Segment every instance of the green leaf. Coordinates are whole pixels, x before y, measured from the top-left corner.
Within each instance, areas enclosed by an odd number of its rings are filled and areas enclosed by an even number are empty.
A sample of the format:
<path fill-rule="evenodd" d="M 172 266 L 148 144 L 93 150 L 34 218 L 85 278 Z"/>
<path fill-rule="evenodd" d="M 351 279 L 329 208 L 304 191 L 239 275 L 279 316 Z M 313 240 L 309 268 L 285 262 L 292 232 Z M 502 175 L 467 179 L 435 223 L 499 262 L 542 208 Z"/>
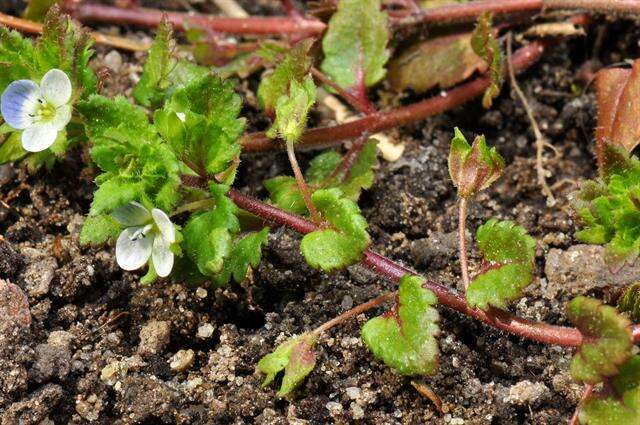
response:
<path fill-rule="evenodd" d="M 161 133 L 167 140 L 178 157 L 184 161 L 193 164 L 209 175 L 213 175 L 224 172 L 235 165 L 240 153 L 240 147 L 237 141 L 244 130 L 245 120 L 238 117 L 242 106 L 241 98 L 234 92 L 232 83 L 223 81 L 215 76 L 207 76 L 193 81 L 184 87 L 175 91 L 162 110 L 157 112 L 155 117 Z M 182 128 L 176 119 L 179 114 L 184 114 L 184 122 Z M 173 127 L 180 128 L 171 134 L 166 130 Z"/>
<path fill-rule="evenodd" d="M 488 149 L 484 135 L 476 137 L 472 145 L 470 145 L 460 130 L 456 127 L 454 131 L 454 136 L 452 139 L 448 161 L 448 165 L 450 176 L 454 184 L 458 189 L 458 195 L 462 197 L 469 197 L 474 195 L 478 191 L 486 189 L 496 180 L 500 177 L 504 169 L 504 160 L 494 147 Z"/>
<path fill-rule="evenodd" d="M 380 81 L 385 75 L 385 65 L 390 55 L 386 47 L 389 39 L 389 31 L 387 25 L 387 14 L 381 10 L 381 0 L 340 0 L 337 12 L 332 16 L 322 43 L 325 58 L 320 68 L 339 86 L 345 89 L 354 89 L 361 93 L 364 87 L 369 87 Z"/>
<path fill-rule="evenodd" d="M 302 83 L 305 79 L 312 64 L 311 58 L 308 53 L 313 43 L 312 39 L 305 39 L 294 46 L 288 54 L 286 54 L 282 60 L 272 73 L 261 80 L 257 93 L 258 99 L 263 110 L 269 115 L 274 115 L 278 100 L 281 96 L 286 95 L 290 92 L 289 86 L 293 82 Z"/>
<path fill-rule="evenodd" d="M 134 106 L 121 96 L 111 99 L 93 95 L 87 100 L 79 103 L 78 109 L 84 118 L 86 133 L 92 141 L 91 157 L 103 172 L 96 179 L 99 188 L 95 195 L 91 210 L 92 215 L 110 211 L 132 200 L 148 200 L 152 205 L 165 211 L 170 211 L 180 198 L 180 163 L 168 145 L 161 140 L 142 109 Z"/>
<path fill-rule="evenodd" d="M 286 176 L 278 176 L 264 181 L 265 188 L 270 192 L 270 201 L 280 208 L 286 211 L 301 215 L 306 213 L 307 209 L 305 205 L 304 200 L 294 177 Z"/>
<path fill-rule="evenodd" d="M 277 374 L 284 370 L 284 375 L 278 396 L 287 396 L 295 389 L 314 368 L 316 360 L 316 356 L 313 350 L 316 340 L 316 335 L 306 333 L 293 338 L 280 345 L 271 353 L 261 359 L 258 363 L 257 368 L 263 373 L 267 375 L 262 385 L 267 386 L 273 382 Z"/>
<path fill-rule="evenodd" d="M 229 257 L 224 263 L 224 268 L 222 272 L 215 277 L 216 283 L 219 285 L 227 283 L 232 276 L 236 282 L 242 282 L 245 278 L 250 266 L 254 268 L 259 266 L 262 252 L 262 246 L 267 243 L 269 228 L 265 228 L 258 232 L 252 232 L 235 242 L 229 253 Z"/>
<path fill-rule="evenodd" d="M 621 312 L 625 312 L 629 313 L 629 316 L 633 322 L 638 323 L 640 322 L 640 282 L 636 282 L 628 286 L 623 295 L 618 302 L 618 310 Z"/>
<path fill-rule="evenodd" d="M 369 320 L 362 329 L 362 336 L 365 343 L 375 356 L 380 359 L 403 375 L 430 375 L 435 372 L 438 364 L 438 344 L 436 338 L 440 332 L 438 325 L 439 315 L 434 306 L 437 302 L 437 298 L 433 292 L 424 287 L 425 280 L 419 276 L 405 275 L 400 282 L 397 304 L 393 309 L 382 315 Z"/>
<path fill-rule="evenodd" d="M 209 211 L 193 214 L 185 226 L 183 232 L 185 253 L 197 265 L 198 269 L 203 275 L 212 276 L 222 272 L 225 264 L 225 260 L 229 257 L 232 247 L 233 235 L 239 231 L 239 223 L 236 215 L 239 209 L 226 195 L 228 186 L 212 185 L 211 190 L 215 203 L 215 208 Z"/>
<path fill-rule="evenodd" d="M 43 21 L 49 10 L 52 6 L 58 2 L 58 0 L 29 0 L 26 8 L 23 15 L 25 19 L 39 22 Z"/>
<path fill-rule="evenodd" d="M 3 92 L 9 84 L 13 81 L 21 79 L 31 79 L 40 76 L 35 68 L 34 49 L 31 39 L 25 38 L 19 33 L 0 26 L 0 92 Z"/>
<path fill-rule="evenodd" d="M 21 139 L 21 132 L 12 132 L 0 145 L 0 164 L 10 163 L 21 159 L 29 153 L 23 149 Z"/>
<path fill-rule="evenodd" d="M 619 367 L 631 357 L 632 339 L 629 321 L 617 312 L 615 308 L 605 305 L 600 300 L 580 296 L 573 299 L 567 307 L 567 317 L 587 338 L 573 358 L 570 369 L 573 378 L 578 381 L 590 384 L 596 384 L 619 373 Z"/>
<path fill-rule="evenodd" d="M 158 27 L 155 39 L 150 50 L 139 81 L 133 91 L 133 96 L 141 105 L 155 109 L 159 107 L 165 98 L 171 91 L 183 86 L 195 79 L 199 79 L 208 74 L 208 70 L 187 61 L 174 59 L 175 43 L 171 24 L 164 19 Z"/>
<path fill-rule="evenodd" d="M 619 375 L 611 380 L 610 391 L 604 390 L 598 393 L 593 394 L 583 402 L 579 414 L 580 425 L 623 425 L 640 423 L 640 356 L 636 355 L 620 367 Z"/>
<path fill-rule="evenodd" d="M 482 57 L 489 67 L 489 74 L 491 78 L 491 83 L 485 92 L 483 98 L 483 105 L 486 109 L 491 107 L 493 99 L 499 95 L 503 80 L 503 69 L 504 65 L 499 43 L 496 39 L 492 26 L 492 15 L 488 12 L 484 12 L 478 17 L 478 22 L 471 38 L 471 45 L 474 51 L 478 56 Z"/>
<path fill-rule="evenodd" d="M 529 236 L 524 228 L 510 221 L 499 221 L 495 219 L 491 219 L 477 229 L 476 239 L 486 265 L 472 281 L 466 293 L 466 299 L 471 307 L 478 307 L 486 311 L 491 306 L 505 308 L 509 302 L 522 296 L 522 291 L 532 282 L 536 242 L 533 238 Z"/>
<path fill-rule="evenodd" d="M 308 75 L 301 84 L 295 80 L 290 81 L 289 93 L 278 98 L 275 109 L 276 118 L 272 126 L 265 134 L 271 138 L 280 137 L 288 143 L 296 143 L 300 138 L 306 126 L 308 114 L 316 99 L 316 87 L 312 77 Z"/>
<path fill-rule="evenodd" d="M 361 260 L 364 250 L 370 245 L 370 238 L 367 232 L 367 222 L 362 216 L 356 203 L 342 197 L 342 192 L 338 189 L 322 189 L 315 192 L 312 196 L 312 202 L 334 228 L 318 230 L 304 236 L 301 243 L 301 250 L 308 264 L 315 268 L 319 268 L 327 272 L 356 263 Z"/>
<path fill-rule="evenodd" d="M 80 241 L 81 245 L 98 245 L 110 240 L 116 240 L 123 227 L 114 219 L 109 215 L 98 215 L 96 216 L 90 216 L 85 219 L 80 235 Z"/>
<path fill-rule="evenodd" d="M 94 52 L 91 48 L 93 41 L 88 33 L 76 27 L 72 20 L 66 15 L 62 14 L 58 5 L 53 5 L 46 16 L 43 28 L 43 33 L 36 43 L 34 57 L 38 70 L 38 78 L 32 78 L 38 81 L 48 71 L 53 68 L 58 68 L 65 72 L 70 77 L 76 96 L 80 91 L 84 97 L 96 92 L 97 79 L 89 65 L 89 61 Z"/>

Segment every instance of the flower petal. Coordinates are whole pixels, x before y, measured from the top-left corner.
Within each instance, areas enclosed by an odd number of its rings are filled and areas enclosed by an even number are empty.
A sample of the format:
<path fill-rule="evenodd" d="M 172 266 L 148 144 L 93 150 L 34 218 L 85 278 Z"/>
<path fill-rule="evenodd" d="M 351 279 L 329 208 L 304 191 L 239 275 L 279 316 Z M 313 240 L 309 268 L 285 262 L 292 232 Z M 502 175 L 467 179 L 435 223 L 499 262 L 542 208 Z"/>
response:
<path fill-rule="evenodd" d="M 175 242 L 175 229 L 169 218 L 165 212 L 159 209 L 154 208 L 151 213 L 156 224 L 161 233 L 168 243 L 171 244 Z"/>
<path fill-rule="evenodd" d="M 142 226 L 126 228 L 120 235 L 116 243 L 116 261 L 121 268 L 128 271 L 135 270 L 145 265 L 151 255 L 153 240 L 154 238 L 147 235 L 141 235 Z"/>
<path fill-rule="evenodd" d="M 72 110 L 71 105 L 67 104 L 60 106 L 56 107 L 55 114 L 49 124 L 59 131 L 63 130 L 69 122 L 71 118 Z"/>
<path fill-rule="evenodd" d="M 72 85 L 70 80 L 66 73 L 58 69 L 50 69 L 44 76 L 41 81 L 41 86 L 42 94 L 45 100 L 54 106 L 58 107 L 68 103 L 71 98 L 72 92 Z"/>
<path fill-rule="evenodd" d="M 24 130 L 21 137 L 23 148 L 30 152 L 40 152 L 50 147 L 56 140 L 58 131 L 48 123 L 44 124 L 36 124 L 29 127 Z"/>
<path fill-rule="evenodd" d="M 133 201 L 114 210 L 112 214 L 112 217 L 124 226 L 128 227 L 137 226 L 141 226 L 150 222 L 151 216 L 148 210 L 144 206 L 137 202 Z"/>
<path fill-rule="evenodd" d="M 154 239 L 152 253 L 152 257 L 153 265 L 158 276 L 165 277 L 169 275 L 172 269 L 174 262 L 174 255 L 170 248 L 170 243 L 161 235 L 159 235 Z"/>
<path fill-rule="evenodd" d="M 37 84 L 29 80 L 16 80 L 7 86 L 0 99 L 0 111 L 5 121 L 13 128 L 19 130 L 23 130 L 33 123 L 36 111 L 39 106 L 38 100 L 41 95 L 40 89 Z"/>

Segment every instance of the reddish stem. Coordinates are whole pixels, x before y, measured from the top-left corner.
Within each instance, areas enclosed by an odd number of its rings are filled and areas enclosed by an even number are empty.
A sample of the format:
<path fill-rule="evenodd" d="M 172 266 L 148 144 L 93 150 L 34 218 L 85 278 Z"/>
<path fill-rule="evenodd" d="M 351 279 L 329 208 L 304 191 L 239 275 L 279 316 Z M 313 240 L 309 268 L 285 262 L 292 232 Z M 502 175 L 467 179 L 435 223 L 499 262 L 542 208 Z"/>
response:
<path fill-rule="evenodd" d="M 463 197 L 459 197 L 459 219 L 458 228 L 459 250 L 459 254 L 461 273 L 461 275 L 466 293 L 470 284 L 470 281 L 468 269 L 468 256 L 466 244 L 466 229 L 467 207 L 467 198 Z"/>
<path fill-rule="evenodd" d="M 518 336 L 546 344 L 575 347 L 581 345 L 584 337 L 577 328 L 552 325 L 517 317 L 506 311 L 497 309 L 493 309 L 489 312 L 471 308 L 466 302 L 463 296 L 439 283 L 427 281 L 425 287 L 433 291 L 442 305 L 474 318 L 494 327 Z M 304 235 L 318 229 L 313 223 L 299 216 L 285 212 L 277 208 L 245 195 L 235 189 L 231 189 L 228 194 L 237 206 L 262 218 L 267 221 L 287 226 Z M 368 249 L 364 254 L 362 264 L 388 280 L 397 282 L 406 274 L 415 274 L 414 272 Z M 633 325 L 632 332 L 635 344 L 640 342 L 640 325 Z"/>
<path fill-rule="evenodd" d="M 580 410 L 586 399 L 591 396 L 593 390 L 594 384 L 587 384 L 584 390 L 580 401 L 577 406 L 575 411 L 568 425 L 579 425 L 580 421 L 579 420 L 579 416 Z"/>
<path fill-rule="evenodd" d="M 320 148 L 334 146 L 347 139 L 356 138 L 366 131 L 371 134 L 425 119 L 461 105 L 467 101 L 483 93 L 490 83 L 490 77 L 485 75 L 438 95 L 410 105 L 368 116 L 346 123 L 334 126 L 317 128 L 306 131 L 296 148 Z M 544 50 L 545 45 L 544 41 L 535 41 L 513 53 L 512 59 L 515 72 L 521 72 L 537 62 Z M 280 146 L 279 142 L 268 138 L 263 132 L 247 134 L 241 141 L 244 152 L 258 152 L 276 149 Z"/>
<path fill-rule="evenodd" d="M 354 108 L 359 111 L 367 115 L 376 113 L 377 111 L 371 102 L 367 99 L 363 100 L 357 97 L 350 92 L 340 87 L 321 71 L 314 67 L 311 67 L 310 71 L 314 78 L 321 83 L 331 87 L 334 91 Z"/>
<path fill-rule="evenodd" d="M 286 144 L 288 157 L 299 189 L 303 197 L 304 202 L 314 222 L 320 224 L 322 219 L 311 198 L 311 193 L 300 168 L 295 153 L 293 143 L 287 142 Z"/>
<path fill-rule="evenodd" d="M 189 25 L 203 27 L 219 32 L 238 34 L 277 35 L 294 34 L 302 36 L 311 36 L 321 34 L 326 26 L 323 22 L 316 20 L 310 20 L 302 18 L 296 19 L 289 17 L 261 17 L 235 18 L 180 12 L 164 12 L 159 10 L 144 8 L 135 8 L 123 9 L 115 7 L 67 0 L 63 4 L 63 9 L 73 17 L 83 22 L 87 21 L 124 24 L 131 24 L 146 27 L 157 27 L 164 16 L 177 30 L 185 30 Z"/>

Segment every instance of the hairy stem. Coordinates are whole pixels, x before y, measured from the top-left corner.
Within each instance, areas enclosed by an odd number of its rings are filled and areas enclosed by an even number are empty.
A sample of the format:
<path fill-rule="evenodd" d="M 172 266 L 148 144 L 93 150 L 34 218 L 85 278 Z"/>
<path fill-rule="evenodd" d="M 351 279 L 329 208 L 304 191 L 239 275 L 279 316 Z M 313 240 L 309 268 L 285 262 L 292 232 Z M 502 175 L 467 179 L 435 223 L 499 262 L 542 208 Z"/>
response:
<path fill-rule="evenodd" d="M 586 384 L 585 388 L 581 397 L 580 401 L 576 407 L 576 409 L 569 423 L 569 425 L 579 425 L 580 421 L 579 420 L 580 407 L 581 408 L 584 402 L 591 394 L 593 390 L 594 386 L 593 384 Z"/>
<path fill-rule="evenodd" d="M 331 174 L 328 179 L 330 181 L 339 176 L 343 179 L 346 178 L 353 165 L 359 156 L 365 144 L 368 139 L 368 133 L 364 133 L 357 139 L 353 143 L 350 149 L 346 152 L 341 161 L 336 167 Z"/>
<path fill-rule="evenodd" d="M 320 215 L 312 201 L 310 191 L 299 166 L 295 153 L 293 143 L 287 141 L 286 145 L 288 157 L 295 176 L 298 187 L 303 197 L 306 206 L 309 211 L 313 221 L 318 224 L 322 223 L 322 219 Z"/>
<path fill-rule="evenodd" d="M 493 327 L 527 339 L 546 344 L 574 347 L 580 346 L 583 341 L 583 336 L 577 328 L 553 325 L 534 321 L 516 316 L 504 310 L 494 309 L 488 312 L 470 307 L 463 296 L 441 284 L 431 281 L 427 281 L 425 287 L 433 291 L 442 305 L 483 322 Z M 288 213 L 277 208 L 245 195 L 235 189 L 231 189 L 228 194 L 237 206 L 260 217 L 265 220 L 286 226 L 304 234 L 317 230 L 317 226 L 308 220 L 296 215 Z M 397 283 L 403 275 L 416 273 L 370 250 L 366 250 L 361 264 L 375 272 L 382 277 Z M 632 332 L 635 344 L 640 342 L 640 325 L 633 325 Z"/>
<path fill-rule="evenodd" d="M 334 126 L 317 128 L 305 131 L 300 142 L 295 147 L 300 148 L 320 148 L 338 145 L 344 140 L 356 138 L 366 131 L 372 134 L 425 119 L 456 107 L 482 94 L 491 82 L 490 77 L 485 75 L 438 95 L 416 103 L 365 117 L 346 123 Z M 539 60 L 544 50 L 545 43 L 541 41 L 535 41 L 513 53 L 512 61 L 515 72 L 520 72 L 528 68 Z M 261 152 L 279 148 L 279 142 L 268 138 L 263 131 L 249 134 L 243 137 L 240 142 L 245 152 Z"/>
<path fill-rule="evenodd" d="M 128 51 L 147 51 L 151 47 L 146 43 L 140 42 L 126 38 L 106 35 L 96 32 L 90 32 L 89 34 L 96 43 Z M 43 26 L 41 23 L 19 18 L 1 13 L 0 14 L 0 24 L 19 31 L 30 34 L 41 34 L 43 30 Z"/>
<path fill-rule="evenodd" d="M 313 76 L 317 81 L 330 87 L 341 97 L 355 109 L 366 115 L 375 114 L 377 111 L 373 105 L 367 98 L 361 99 L 348 91 L 343 89 L 330 79 L 326 74 L 314 67 L 311 67 L 311 72 Z"/>
<path fill-rule="evenodd" d="M 157 27 L 164 17 L 179 30 L 184 30 L 189 26 L 203 27 L 218 32 L 237 34 L 272 35 L 278 35 L 295 34 L 301 36 L 310 36 L 317 35 L 323 32 L 326 26 L 323 22 L 318 20 L 296 19 L 289 17 L 258 17 L 236 18 L 181 12 L 165 12 L 158 10 L 138 7 L 125 9 L 98 4 L 93 4 L 68 0 L 63 2 L 63 7 L 65 11 L 75 18 L 83 22 L 101 22 L 108 23 L 129 24 L 146 27 Z"/>
<path fill-rule="evenodd" d="M 359 305 L 324 323 L 312 331 L 312 334 L 319 335 L 335 326 L 336 326 L 344 322 L 350 318 L 370 309 L 377 307 L 386 302 L 391 300 L 396 296 L 397 292 L 393 291 L 381 295 L 369 301 Z"/>
<path fill-rule="evenodd" d="M 463 197 L 459 197 L 459 219 L 458 228 L 459 250 L 459 254 L 461 273 L 462 278 L 465 290 L 466 291 L 470 285 L 470 281 L 468 269 L 468 256 L 466 244 L 466 231 L 467 205 L 467 198 Z"/>

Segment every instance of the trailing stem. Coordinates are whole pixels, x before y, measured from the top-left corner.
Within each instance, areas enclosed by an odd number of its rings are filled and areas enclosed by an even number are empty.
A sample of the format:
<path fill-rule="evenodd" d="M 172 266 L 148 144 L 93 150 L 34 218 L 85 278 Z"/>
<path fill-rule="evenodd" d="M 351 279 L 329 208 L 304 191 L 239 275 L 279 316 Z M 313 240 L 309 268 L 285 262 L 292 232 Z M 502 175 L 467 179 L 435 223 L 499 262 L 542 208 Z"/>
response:
<path fill-rule="evenodd" d="M 464 297 L 443 285 L 429 280 L 424 286 L 434 292 L 438 299 L 440 304 L 481 321 L 491 326 L 521 337 L 546 344 L 574 347 L 580 346 L 585 338 L 577 328 L 552 325 L 517 317 L 506 311 L 497 309 L 487 312 L 469 307 Z M 277 208 L 245 195 L 235 189 L 231 189 L 228 194 L 237 206 L 260 217 L 266 221 L 277 223 L 286 226 L 304 234 L 317 230 L 317 226 L 308 220 L 293 214 L 288 213 Z M 372 251 L 366 250 L 361 264 L 375 272 L 382 277 L 397 283 L 403 275 L 416 273 Z M 640 325 L 633 325 L 632 332 L 635 344 L 640 342 Z"/>
<path fill-rule="evenodd" d="M 356 138 L 365 132 L 372 134 L 425 119 L 456 107 L 482 94 L 491 83 L 490 77 L 485 75 L 438 95 L 413 104 L 367 116 L 350 122 L 334 126 L 317 128 L 305 131 L 301 140 L 297 143 L 296 148 L 321 148 L 339 145 L 344 140 Z M 528 68 L 538 61 L 544 51 L 546 43 L 542 41 L 535 41 L 519 49 L 513 54 L 512 61 L 515 72 L 520 72 Z M 277 149 L 280 142 L 267 138 L 263 131 L 246 135 L 240 141 L 245 152 L 259 152 Z"/>
<path fill-rule="evenodd" d="M 330 87 L 341 97 L 355 109 L 366 115 L 369 115 L 377 113 L 376 107 L 372 104 L 366 96 L 363 98 L 357 97 L 350 92 L 340 87 L 321 71 L 314 67 L 311 67 L 311 73 L 317 81 Z"/>
<path fill-rule="evenodd" d="M 287 141 L 286 147 L 289 160 L 293 170 L 298 187 L 303 197 L 306 206 L 309 211 L 313 221 L 318 224 L 322 223 L 322 219 L 311 199 L 311 193 L 298 164 L 294 148 L 293 143 Z"/>
<path fill-rule="evenodd" d="M 466 197 L 459 197 L 459 219 L 458 228 L 459 250 L 459 254 L 461 273 L 462 278 L 465 290 L 466 291 L 470 285 L 470 281 L 468 269 L 468 256 L 466 244 L 466 230 L 467 206 L 468 206 Z"/>
<path fill-rule="evenodd" d="M 581 407 L 584 402 L 591 394 L 593 390 L 594 386 L 593 384 L 586 384 L 585 388 L 581 397 L 581 399 L 569 423 L 569 425 L 579 425 L 580 421 L 579 420 L 579 415 Z"/>

